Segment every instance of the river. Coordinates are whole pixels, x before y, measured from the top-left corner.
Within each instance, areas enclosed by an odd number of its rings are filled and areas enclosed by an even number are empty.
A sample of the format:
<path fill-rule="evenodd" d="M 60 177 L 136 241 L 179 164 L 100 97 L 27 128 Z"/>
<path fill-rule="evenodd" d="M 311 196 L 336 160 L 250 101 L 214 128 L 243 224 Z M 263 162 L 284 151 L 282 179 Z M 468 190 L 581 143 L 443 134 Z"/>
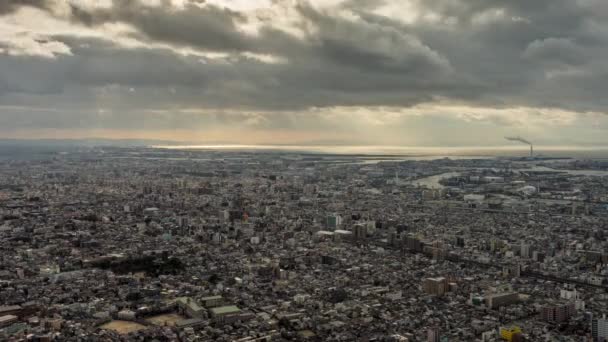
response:
<path fill-rule="evenodd" d="M 441 180 L 453 177 L 461 176 L 461 172 L 447 172 L 443 173 L 427 177 L 426 177 L 411 181 L 408 183 L 417 186 L 425 186 L 431 189 L 441 189 L 445 187 L 440 183 Z"/>

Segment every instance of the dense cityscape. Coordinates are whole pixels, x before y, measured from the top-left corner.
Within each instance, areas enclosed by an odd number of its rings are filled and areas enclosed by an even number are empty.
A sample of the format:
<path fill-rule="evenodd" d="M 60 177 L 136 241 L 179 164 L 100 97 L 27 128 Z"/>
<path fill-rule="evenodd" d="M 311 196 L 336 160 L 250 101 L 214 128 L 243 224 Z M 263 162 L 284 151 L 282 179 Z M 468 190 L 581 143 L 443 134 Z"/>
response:
<path fill-rule="evenodd" d="M 608 162 L 588 159 L 525 157 L 486 157 L 418 158 L 414 156 L 337 155 L 271 151 L 192 150 L 100 147 L 45 154 L 42 158 L 7 158 L 0 165 L 0 341 L 533 341 L 604 341 L 608 336 L 608 283 L 606 230 L 608 222 Z"/>
<path fill-rule="evenodd" d="M 0 342 L 608 342 L 608 69 L 608 0 L 0 0 Z"/>

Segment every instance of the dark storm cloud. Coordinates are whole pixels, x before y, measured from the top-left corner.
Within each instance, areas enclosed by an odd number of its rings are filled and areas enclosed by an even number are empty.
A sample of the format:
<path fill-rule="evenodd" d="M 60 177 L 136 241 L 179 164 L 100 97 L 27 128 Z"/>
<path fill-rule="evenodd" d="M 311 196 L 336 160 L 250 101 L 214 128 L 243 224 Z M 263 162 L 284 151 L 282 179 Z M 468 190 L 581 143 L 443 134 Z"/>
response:
<path fill-rule="evenodd" d="M 608 37 L 608 3 L 604 1 L 588 1 L 582 2 L 563 0 L 515 1 L 483 0 L 461 1 L 435 0 L 423 1 L 418 1 L 421 17 L 412 23 L 408 23 L 367 12 L 360 14 L 365 21 L 412 33 L 428 46 L 444 55 L 456 71 L 459 86 L 444 93 L 447 97 L 473 100 L 482 105 L 504 107 L 523 105 L 528 106 L 547 106 L 579 110 L 603 110 L 608 103 L 598 90 L 580 86 L 581 79 L 585 79 L 591 84 L 607 84 L 605 77 L 607 65 L 603 62 L 608 55 L 605 42 Z M 426 20 L 425 14 L 433 13 L 440 19 Z"/>
<path fill-rule="evenodd" d="M 192 45 L 206 50 L 223 51 L 240 51 L 251 50 L 252 42 L 237 29 L 237 23 L 243 21 L 244 17 L 236 12 L 214 6 L 200 7 L 192 3 L 187 3 L 183 9 L 169 9 L 170 5 L 165 1 L 165 5 L 156 7 L 143 7 L 136 1 L 120 1 L 114 0 L 111 9 L 100 8 L 93 10 L 87 10 L 71 4 L 72 19 L 88 26 L 94 26 L 110 22 L 123 22 L 134 26 L 149 39 L 159 41 L 182 45 Z"/>

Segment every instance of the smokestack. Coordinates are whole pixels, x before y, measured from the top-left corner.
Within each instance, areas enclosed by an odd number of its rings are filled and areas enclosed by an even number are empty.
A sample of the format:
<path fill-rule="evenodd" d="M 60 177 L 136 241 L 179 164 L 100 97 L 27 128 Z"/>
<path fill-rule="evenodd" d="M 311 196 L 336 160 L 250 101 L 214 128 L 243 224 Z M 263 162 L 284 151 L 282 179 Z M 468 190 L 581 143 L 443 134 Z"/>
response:
<path fill-rule="evenodd" d="M 522 142 L 520 143 L 528 144 L 530 147 L 530 158 L 532 158 L 534 153 L 533 148 L 533 144 L 529 141 L 519 136 L 515 137 L 505 137 L 506 140 L 513 141 Z"/>
<path fill-rule="evenodd" d="M 533 146 L 534 145 L 530 144 L 530 157 L 533 158 L 534 156 Z"/>

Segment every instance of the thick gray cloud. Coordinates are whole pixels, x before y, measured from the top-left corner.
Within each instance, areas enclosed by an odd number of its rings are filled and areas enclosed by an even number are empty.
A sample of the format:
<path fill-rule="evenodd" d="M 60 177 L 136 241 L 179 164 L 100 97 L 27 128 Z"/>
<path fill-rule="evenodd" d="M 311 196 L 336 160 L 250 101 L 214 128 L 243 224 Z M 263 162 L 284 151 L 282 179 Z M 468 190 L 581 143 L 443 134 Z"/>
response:
<path fill-rule="evenodd" d="M 390 16 L 378 14 L 380 9 L 395 2 L 391 0 L 364 1 L 349 0 L 332 9 L 314 7 L 303 0 L 289 9 L 298 35 L 264 18 L 254 34 L 242 28 L 253 21 L 250 13 L 192 2 L 178 8 L 163 0 L 161 6 L 145 6 L 135 1 L 114 0 L 111 8 L 70 5 L 68 15 L 54 9 L 52 0 L 2 1 L 0 14 L 15 13 L 22 5 L 46 10 L 55 17 L 96 31 L 108 24 L 123 24 L 134 29 L 125 37 L 149 45 L 145 47 L 128 47 L 114 40 L 62 34 L 47 37 L 70 47 L 71 54 L 58 54 L 53 58 L 0 55 L 0 103 L 13 106 L 56 103 L 55 107 L 69 107 L 68 114 L 55 115 L 59 127 L 70 115 L 88 117 L 87 122 L 98 120 L 118 122 L 118 116 L 90 112 L 90 105 L 127 112 L 146 108 L 163 111 L 184 108 L 253 111 L 298 111 L 312 107 L 359 106 L 409 107 L 423 103 L 454 102 L 475 106 L 500 108 L 543 107 L 577 111 L 604 111 L 608 102 L 603 90 L 608 86 L 608 2 L 601 0 L 409 0 L 416 12 L 412 19 L 402 20 L 400 12 Z M 224 57 L 203 57 L 207 52 L 224 53 Z M 290 120 L 276 120 L 276 126 L 287 126 Z M 266 56 L 279 62 L 269 62 L 258 56 Z M 184 53 L 183 48 L 197 53 Z M 138 115 L 131 114 L 134 123 Z"/>
<path fill-rule="evenodd" d="M 161 41 L 174 44 L 191 45 L 207 50 L 218 51 L 247 51 L 252 50 L 255 44 L 237 29 L 237 23 L 243 21 L 244 17 L 236 12 L 214 6 L 199 7 L 193 3 L 187 3 L 183 9 L 177 10 L 168 9 L 169 5 L 154 7 L 144 7 L 136 1 L 115 1 L 113 6 L 109 9 L 101 8 L 93 10 L 86 10 L 71 4 L 72 19 L 89 26 L 93 26 L 111 22 L 123 22 L 133 25 L 148 39 Z"/>
<path fill-rule="evenodd" d="M 43 9 L 47 10 L 51 8 L 50 1 L 46 0 L 4 0 L 0 2 L 0 15 L 11 13 L 17 10 L 21 7 L 27 6 L 37 8 Z"/>
<path fill-rule="evenodd" d="M 384 26 L 391 26 L 414 34 L 430 47 L 446 56 L 457 72 L 461 86 L 458 92 L 450 94 L 456 98 L 475 99 L 485 105 L 496 106 L 548 106 L 581 110 L 603 110 L 608 103 L 597 91 L 580 87 L 581 80 L 585 79 L 591 84 L 604 83 L 607 65 L 602 62 L 608 54 L 605 42 L 608 37 L 608 14 L 606 1 L 541 0 L 537 1 L 475 1 L 419 0 L 418 4 L 423 14 L 434 13 L 439 19 L 432 21 L 421 19 L 411 23 L 403 23 L 397 20 L 368 13 L 360 13 L 364 20 Z"/>

